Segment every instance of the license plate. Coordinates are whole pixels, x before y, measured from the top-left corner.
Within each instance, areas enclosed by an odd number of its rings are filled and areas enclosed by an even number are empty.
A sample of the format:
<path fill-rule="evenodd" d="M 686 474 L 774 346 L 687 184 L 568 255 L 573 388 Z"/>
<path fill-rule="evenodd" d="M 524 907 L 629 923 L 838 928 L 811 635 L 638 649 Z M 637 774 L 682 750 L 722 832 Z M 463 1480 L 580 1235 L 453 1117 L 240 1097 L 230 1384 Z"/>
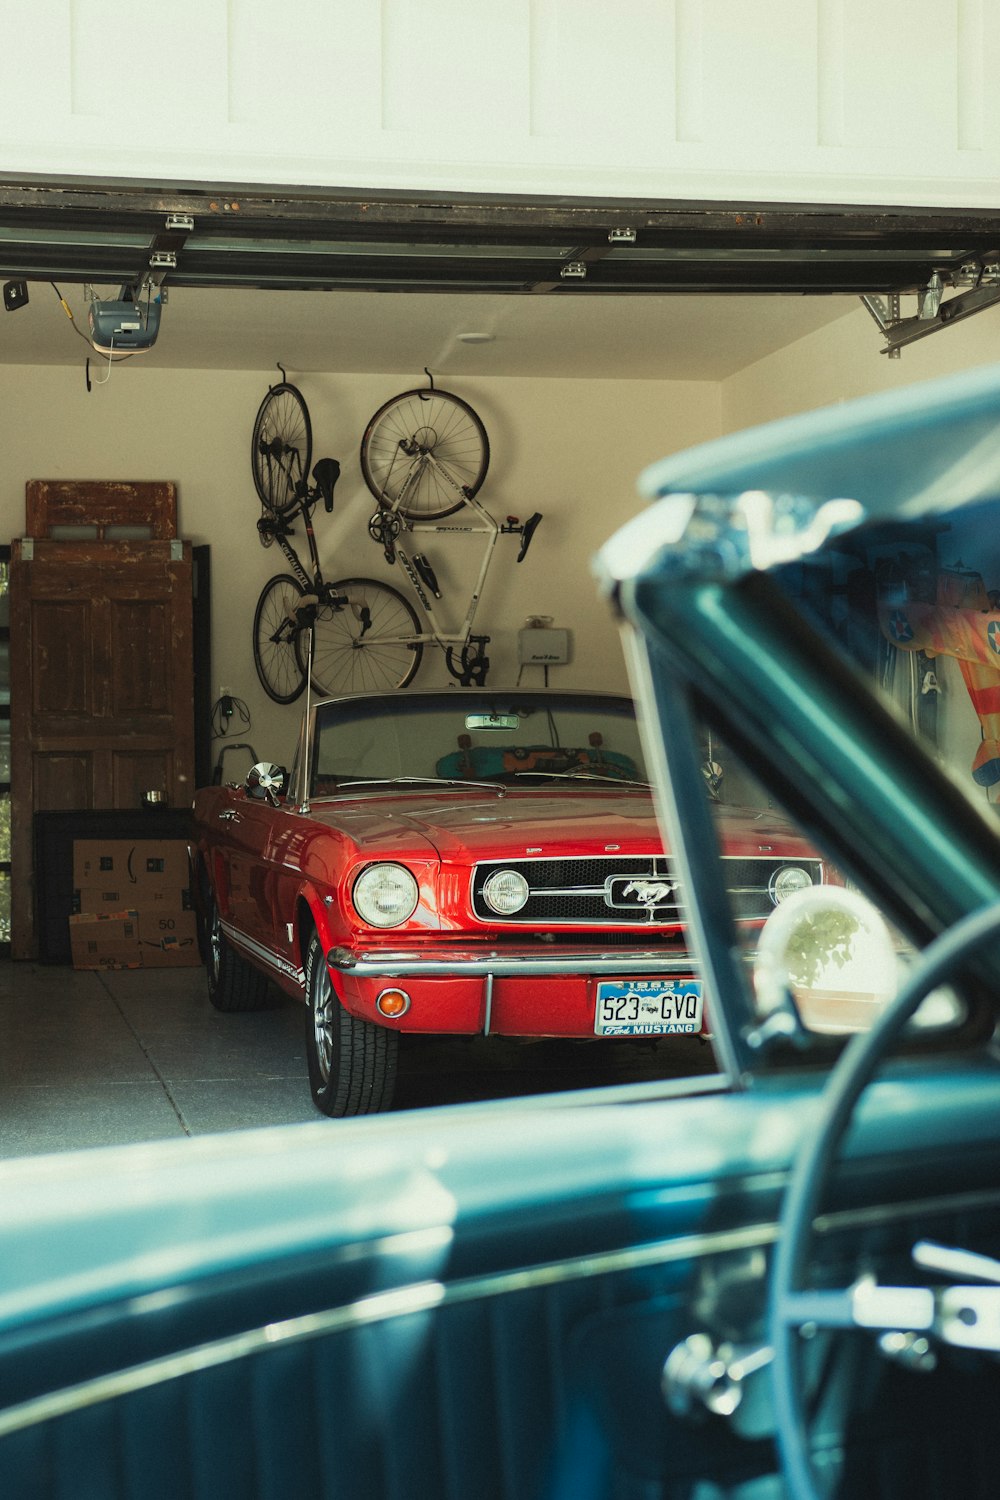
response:
<path fill-rule="evenodd" d="M 663 1034 L 698 1034 L 702 1024 L 702 1002 L 701 983 L 691 980 L 651 980 L 599 981 L 597 988 L 595 1034 L 607 1036 L 639 1036 Z"/>

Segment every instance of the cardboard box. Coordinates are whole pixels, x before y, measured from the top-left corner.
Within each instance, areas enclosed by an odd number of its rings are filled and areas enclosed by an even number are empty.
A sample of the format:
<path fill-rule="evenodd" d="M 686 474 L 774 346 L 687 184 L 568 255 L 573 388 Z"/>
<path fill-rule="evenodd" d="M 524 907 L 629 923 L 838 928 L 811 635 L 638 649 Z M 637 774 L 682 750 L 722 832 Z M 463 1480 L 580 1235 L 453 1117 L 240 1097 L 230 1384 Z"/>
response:
<path fill-rule="evenodd" d="M 83 886 L 73 891 L 72 909 L 74 913 L 109 914 L 132 908 L 143 910 L 193 910 L 190 890 L 171 887 L 160 889 L 141 890 L 134 887 L 126 888 L 120 884 L 113 887 Z"/>
<path fill-rule="evenodd" d="M 129 893 L 129 905 L 140 905 L 135 897 L 156 891 L 185 889 L 189 886 L 190 874 L 187 842 L 181 839 L 143 840 L 73 840 L 73 886 L 79 890 L 123 890 Z"/>
<path fill-rule="evenodd" d="M 190 898 L 188 846 L 184 839 L 110 840 L 73 840 L 74 914 L 70 918 L 71 952 L 74 968 L 174 967 L 200 965 L 196 921 Z"/>
<path fill-rule="evenodd" d="M 139 950 L 143 967 L 185 967 L 198 966 L 202 963 L 198 945 L 196 915 L 192 910 L 183 910 L 178 903 L 177 907 L 140 910 L 138 914 Z"/>
<path fill-rule="evenodd" d="M 90 886 L 75 889 L 73 895 L 73 914 L 103 915 L 113 914 L 130 908 L 129 897 L 122 884 L 109 885 L 104 887 Z"/>
<path fill-rule="evenodd" d="M 72 915 L 69 919 L 73 967 L 79 969 L 114 969 L 137 968 L 142 967 L 142 956 L 139 939 L 139 914 L 134 910 L 121 910 L 114 913 L 85 913 Z"/>

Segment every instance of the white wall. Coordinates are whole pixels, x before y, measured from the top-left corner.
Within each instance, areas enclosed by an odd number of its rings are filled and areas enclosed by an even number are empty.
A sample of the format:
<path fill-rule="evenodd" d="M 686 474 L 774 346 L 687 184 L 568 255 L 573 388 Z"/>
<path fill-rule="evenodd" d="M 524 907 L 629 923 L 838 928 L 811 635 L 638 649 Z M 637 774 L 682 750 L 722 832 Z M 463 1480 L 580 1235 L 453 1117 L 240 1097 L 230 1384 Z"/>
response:
<path fill-rule="evenodd" d="M 898 360 L 881 353 L 883 338 L 869 314 L 859 305 L 857 310 L 738 372 L 721 384 L 722 430 L 729 432 L 878 391 L 902 387 L 1000 360 L 1000 306 L 987 309 L 903 348 Z"/>
<path fill-rule="evenodd" d="M 262 549 L 254 526 L 260 510 L 250 473 L 250 437 L 255 414 L 271 374 L 144 369 L 136 362 L 113 369 L 108 385 L 86 393 L 82 369 L 0 366 L 0 402 L 4 434 L 0 476 L 0 537 L 24 533 L 24 483 L 33 478 L 172 480 L 178 485 L 181 535 L 211 546 L 213 594 L 213 697 L 223 683 L 248 704 L 253 727 L 246 733 L 235 720 L 230 738 L 249 739 L 262 756 L 283 761 L 290 756 L 300 706 L 275 706 L 257 683 L 251 647 L 253 612 L 262 584 L 286 566 L 277 548 Z M 517 632 L 529 614 L 544 613 L 574 633 L 572 664 L 551 670 L 550 683 L 570 687 L 622 687 L 624 672 L 616 629 L 590 578 L 589 559 L 611 532 L 638 508 L 634 478 L 649 461 L 720 432 L 720 390 L 714 383 L 490 380 L 463 381 L 460 393 L 480 412 L 491 442 L 491 465 L 480 497 L 495 516 L 545 514 L 525 562 L 515 566 L 517 539 L 501 537 L 475 626 L 492 637 L 490 685 L 512 685 L 517 677 Z M 316 518 L 322 557 L 330 576 L 371 575 L 403 586 L 399 569 L 389 569 L 365 528 L 373 504 L 361 477 L 357 454 L 365 423 L 380 404 L 402 388 L 399 376 L 336 375 L 302 377 L 314 429 L 314 453 L 337 456 L 344 467 L 332 518 L 319 509 Z M 439 651 L 427 651 L 414 687 L 436 687 L 449 683 Z M 451 566 L 443 542 L 426 548 L 443 581 L 463 571 L 457 538 Z M 541 669 L 528 669 L 521 681 L 541 683 Z"/>
<path fill-rule="evenodd" d="M 0 165 L 8 173 L 391 189 L 789 202 L 994 206 L 1000 167 L 1000 9 L 994 0 L 632 0 L 309 0 L 180 0 L 147 16 L 130 0 L 1 0 L 4 44 L 0 51 Z"/>

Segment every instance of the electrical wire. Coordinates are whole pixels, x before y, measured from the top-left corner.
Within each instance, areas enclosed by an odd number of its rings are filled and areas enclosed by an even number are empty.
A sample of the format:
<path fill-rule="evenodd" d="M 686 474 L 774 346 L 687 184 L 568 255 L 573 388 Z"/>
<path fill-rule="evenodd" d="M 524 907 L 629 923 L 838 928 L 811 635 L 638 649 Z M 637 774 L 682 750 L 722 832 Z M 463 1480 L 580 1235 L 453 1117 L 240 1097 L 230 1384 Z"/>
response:
<path fill-rule="evenodd" d="M 244 700 L 228 694 L 219 698 L 212 707 L 210 718 L 213 740 L 225 737 L 230 733 L 231 723 L 234 717 L 239 720 L 239 729 L 248 730 L 252 727 L 249 710 Z"/>
<path fill-rule="evenodd" d="M 55 293 L 66 315 L 70 320 L 73 330 L 88 346 L 95 353 L 99 352 L 91 339 L 76 324 L 75 317 L 72 310 L 55 283 L 50 281 L 51 286 Z M 121 353 L 115 358 L 112 353 L 109 357 L 109 365 L 112 363 L 117 364 L 133 357 L 136 351 Z"/>
<path fill-rule="evenodd" d="M 116 361 L 113 360 L 113 342 L 114 336 L 112 333 L 111 340 L 111 344 L 108 355 L 108 368 L 106 373 L 102 379 L 95 379 L 91 382 L 89 370 L 89 358 L 87 362 L 87 389 L 90 390 L 92 384 L 97 385 L 102 385 L 108 382 L 110 378 L 112 364 Z"/>

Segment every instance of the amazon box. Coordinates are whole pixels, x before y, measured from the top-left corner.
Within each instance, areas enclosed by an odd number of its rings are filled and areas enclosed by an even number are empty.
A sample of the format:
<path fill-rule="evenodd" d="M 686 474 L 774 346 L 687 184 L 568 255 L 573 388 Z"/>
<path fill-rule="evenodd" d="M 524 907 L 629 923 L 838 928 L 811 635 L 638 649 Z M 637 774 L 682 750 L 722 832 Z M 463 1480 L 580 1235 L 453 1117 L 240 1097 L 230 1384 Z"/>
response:
<path fill-rule="evenodd" d="M 141 904 L 137 898 L 141 892 L 142 898 L 167 890 L 176 891 L 188 888 L 190 879 L 187 841 L 180 839 L 144 840 L 109 839 L 105 840 L 75 840 L 73 846 L 73 883 L 76 890 L 127 892 L 129 907 Z M 81 901 L 80 910 L 86 909 Z"/>
<path fill-rule="evenodd" d="M 198 966 L 202 963 L 198 944 L 196 918 L 193 910 L 160 906 L 138 911 L 139 949 L 143 968 L 186 967 Z"/>
<path fill-rule="evenodd" d="M 109 839 L 73 841 L 74 914 L 71 918 L 71 954 L 75 968 L 167 967 L 194 966 L 201 962 L 194 913 L 191 908 L 188 845 L 184 839 L 142 840 Z"/>
<path fill-rule="evenodd" d="M 134 910 L 121 910 L 113 913 L 79 913 L 69 917 L 72 962 L 75 969 L 115 969 L 138 968 L 143 965 L 139 937 L 139 913 Z"/>

